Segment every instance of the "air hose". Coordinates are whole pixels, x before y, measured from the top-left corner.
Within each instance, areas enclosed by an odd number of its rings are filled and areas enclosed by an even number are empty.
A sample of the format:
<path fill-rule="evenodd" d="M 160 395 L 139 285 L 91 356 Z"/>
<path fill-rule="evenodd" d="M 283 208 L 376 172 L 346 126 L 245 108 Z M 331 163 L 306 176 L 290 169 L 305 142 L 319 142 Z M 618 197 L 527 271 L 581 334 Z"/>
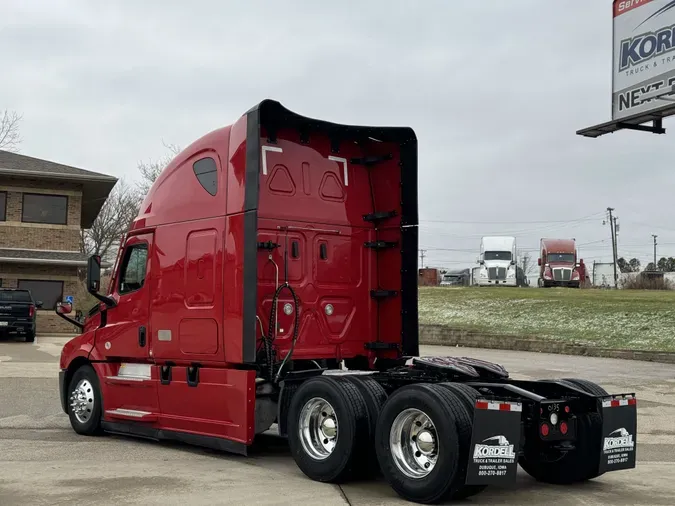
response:
<path fill-rule="evenodd" d="M 267 359 L 269 371 L 269 376 L 270 380 L 274 379 L 274 383 L 278 381 L 281 372 L 286 363 L 292 356 L 299 332 L 299 304 L 295 292 L 287 281 L 278 287 L 272 299 L 272 307 L 269 320 L 268 336 L 265 340 Z M 283 289 L 288 289 L 293 299 L 294 305 L 294 329 L 291 343 L 291 347 L 281 364 L 275 377 L 274 372 L 273 343 L 275 336 L 275 319 L 279 296 Z"/>

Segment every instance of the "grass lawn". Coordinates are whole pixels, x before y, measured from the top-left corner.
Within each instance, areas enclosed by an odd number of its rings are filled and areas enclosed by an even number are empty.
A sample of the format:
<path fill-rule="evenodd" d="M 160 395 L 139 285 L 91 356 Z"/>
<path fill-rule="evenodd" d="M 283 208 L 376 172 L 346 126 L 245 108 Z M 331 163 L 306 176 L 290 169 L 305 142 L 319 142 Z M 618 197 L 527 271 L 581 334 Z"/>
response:
<path fill-rule="evenodd" d="M 445 325 L 459 329 L 486 331 L 491 333 L 547 339 L 565 340 L 571 343 L 609 348 L 657 351 L 675 351 L 675 292 L 667 291 L 600 290 L 517 288 L 471 287 L 467 288 L 419 287 L 419 307 L 420 323 Z"/>

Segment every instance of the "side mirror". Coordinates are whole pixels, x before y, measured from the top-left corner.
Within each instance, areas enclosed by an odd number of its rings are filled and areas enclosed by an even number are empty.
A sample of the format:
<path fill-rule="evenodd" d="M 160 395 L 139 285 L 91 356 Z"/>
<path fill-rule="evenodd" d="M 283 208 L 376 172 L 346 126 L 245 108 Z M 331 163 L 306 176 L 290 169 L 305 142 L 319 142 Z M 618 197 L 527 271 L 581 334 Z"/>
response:
<path fill-rule="evenodd" d="M 100 256 L 96 255 L 91 255 L 88 260 L 87 271 L 87 288 L 90 293 L 98 293 L 100 286 L 100 280 L 101 260 Z"/>
<path fill-rule="evenodd" d="M 70 314 L 72 311 L 72 304 L 67 302 L 57 302 L 56 312 L 61 315 L 66 314 Z"/>
<path fill-rule="evenodd" d="M 541 266 L 542 264 L 541 258 L 538 258 L 538 266 Z"/>
<path fill-rule="evenodd" d="M 109 307 L 113 307 L 117 304 L 114 299 L 106 296 L 99 293 L 100 287 L 101 261 L 101 257 L 98 255 L 93 255 L 88 259 L 87 272 L 87 288 L 88 292 Z"/>
<path fill-rule="evenodd" d="M 72 303 L 68 302 L 62 302 L 57 302 L 55 312 L 59 316 L 81 330 L 83 330 L 84 326 L 82 322 L 71 318 L 67 315 L 71 313 L 73 309 Z"/>
<path fill-rule="evenodd" d="M 43 304 L 43 301 L 35 301 L 35 304 L 36 308 L 42 308 Z"/>

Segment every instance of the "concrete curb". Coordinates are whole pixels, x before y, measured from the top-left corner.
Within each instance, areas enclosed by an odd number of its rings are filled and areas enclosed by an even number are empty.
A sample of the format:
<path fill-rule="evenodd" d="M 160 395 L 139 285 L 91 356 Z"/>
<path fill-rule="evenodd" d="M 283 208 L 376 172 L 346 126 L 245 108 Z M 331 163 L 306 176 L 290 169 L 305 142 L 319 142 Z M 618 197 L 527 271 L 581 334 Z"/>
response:
<path fill-rule="evenodd" d="M 440 325 L 428 325 L 420 324 L 419 329 L 420 344 L 454 346 L 524 351 L 571 355 L 646 361 L 675 364 L 675 352 L 658 352 L 601 348 L 533 338 L 523 338 L 514 336 L 493 334 L 482 332 L 456 329 Z"/>

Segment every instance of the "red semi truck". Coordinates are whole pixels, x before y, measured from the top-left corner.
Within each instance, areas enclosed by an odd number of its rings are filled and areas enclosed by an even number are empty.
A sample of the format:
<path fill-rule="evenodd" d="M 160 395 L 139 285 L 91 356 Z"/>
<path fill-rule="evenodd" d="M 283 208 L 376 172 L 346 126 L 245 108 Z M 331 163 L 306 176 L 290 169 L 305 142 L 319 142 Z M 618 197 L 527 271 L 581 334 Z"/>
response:
<path fill-rule="evenodd" d="M 583 282 L 582 277 L 585 277 L 585 273 L 582 273 L 577 262 L 577 253 L 575 239 L 552 239 L 542 238 L 540 242 L 540 256 L 538 260 L 538 264 L 540 270 L 538 282 L 539 287 L 544 287 L 561 286 L 579 288 Z"/>
<path fill-rule="evenodd" d="M 418 245 L 417 138 L 411 128 L 350 126 L 303 117 L 268 99 L 249 110 L 233 124 L 207 134 L 180 153 L 157 179 L 120 247 L 108 291 L 100 293 L 100 257 L 88 259 L 87 289 L 100 301 L 81 323 L 68 317 L 70 303 L 57 304 L 57 313 L 81 328 L 81 334 L 66 343 L 60 358 L 60 400 L 75 432 L 86 436 L 104 432 L 178 441 L 244 454 L 258 435 L 271 429 L 287 439 L 295 462 L 310 479 L 333 483 L 373 475 L 379 471 L 401 497 L 421 504 L 468 497 L 491 485 L 514 483 L 518 464 L 542 482 L 570 484 L 635 466 L 636 400 L 633 393 L 610 395 L 597 385 L 580 379 L 528 381 L 512 379 L 502 366 L 470 358 L 419 357 L 417 266 Z"/>

